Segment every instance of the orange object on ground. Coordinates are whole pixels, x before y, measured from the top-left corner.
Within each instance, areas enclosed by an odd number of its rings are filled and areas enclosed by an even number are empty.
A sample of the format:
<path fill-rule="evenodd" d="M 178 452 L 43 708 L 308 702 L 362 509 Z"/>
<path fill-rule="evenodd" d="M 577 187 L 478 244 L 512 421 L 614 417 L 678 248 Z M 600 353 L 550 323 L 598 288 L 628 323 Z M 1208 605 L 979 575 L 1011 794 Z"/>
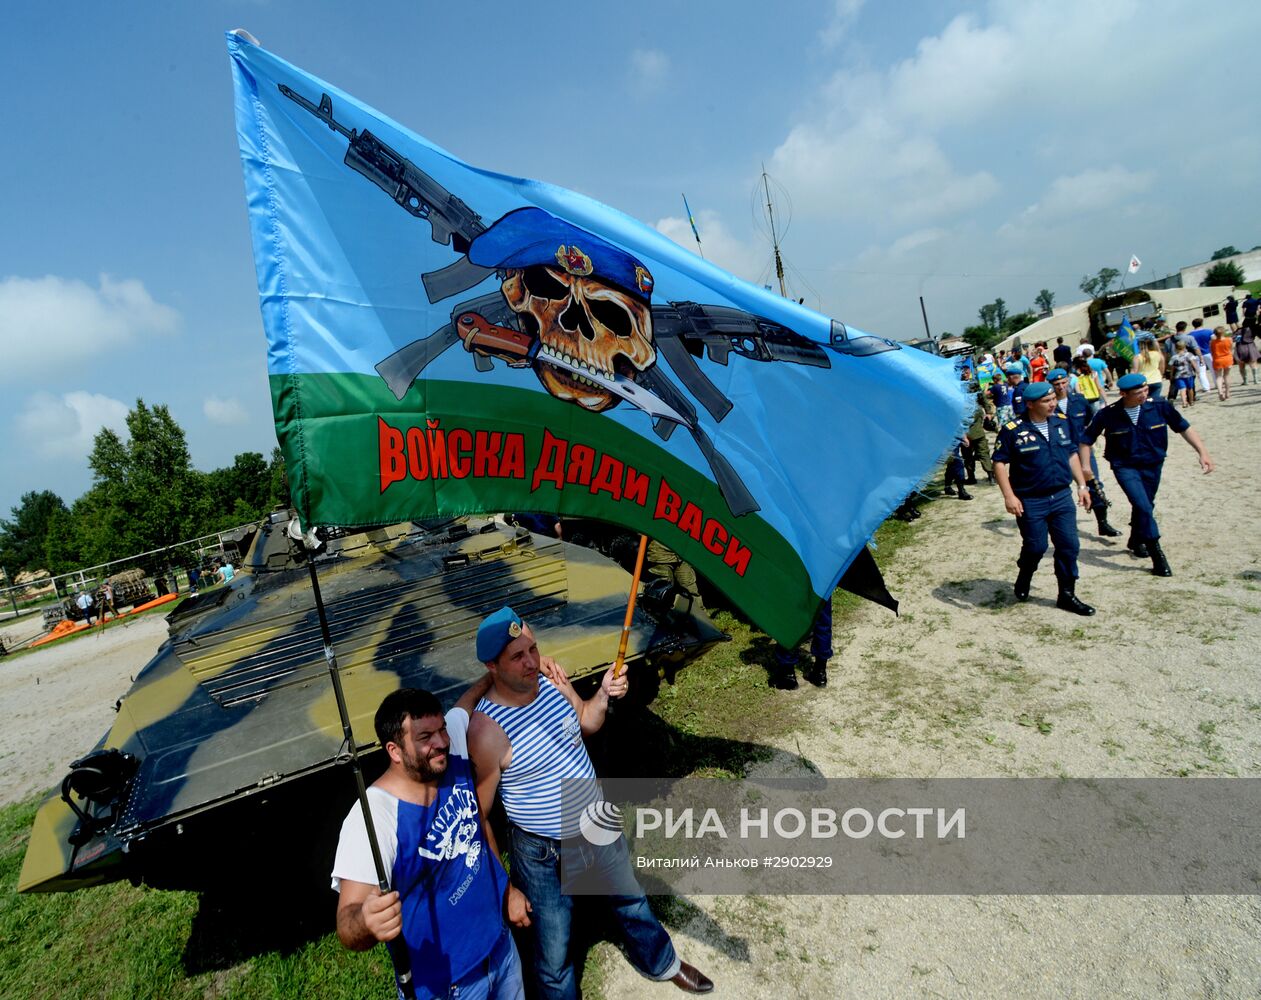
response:
<path fill-rule="evenodd" d="M 51 631 L 48 635 L 30 643 L 28 648 L 33 648 L 85 629 L 90 627 L 84 622 L 77 623 L 62 619 Z M 169 593 L 158 598 L 134 607 L 112 619 L 116 621 L 120 617 L 125 617 L 145 611 L 179 599 L 181 595 L 174 593 Z M 103 626 L 105 619 L 100 619 L 98 623 Z"/>
<path fill-rule="evenodd" d="M 169 593 L 151 601 L 135 606 L 125 613 L 128 615 L 135 614 L 165 604 L 178 599 L 181 595 L 174 593 Z"/>
<path fill-rule="evenodd" d="M 48 635 L 30 643 L 28 648 L 33 648 L 73 633 L 87 629 L 89 626 L 84 622 L 77 623 L 69 620 L 63 619 L 52 629 Z"/>

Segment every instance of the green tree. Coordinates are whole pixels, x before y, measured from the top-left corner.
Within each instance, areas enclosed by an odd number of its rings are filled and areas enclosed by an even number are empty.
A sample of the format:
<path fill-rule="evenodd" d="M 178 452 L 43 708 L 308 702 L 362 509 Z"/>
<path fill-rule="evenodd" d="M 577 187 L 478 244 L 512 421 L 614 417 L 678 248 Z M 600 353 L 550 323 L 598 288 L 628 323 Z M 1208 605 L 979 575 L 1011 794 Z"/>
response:
<path fill-rule="evenodd" d="M 1100 269 L 1095 277 L 1083 276 L 1079 285 L 1080 290 L 1093 299 L 1106 295 L 1109 289 L 1121 273 L 1115 268 L 1106 267 Z"/>
<path fill-rule="evenodd" d="M 1219 249 L 1212 254 L 1210 260 L 1215 261 L 1228 257 L 1237 255 L 1241 252 L 1232 245 L 1228 245 Z"/>
<path fill-rule="evenodd" d="M 67 513 L 66 505 L 56 493 L 45 490 L 27 492 L 21 498 L 19 504 L 11 509 L 12 520 L 0 520 L 0 564 L 12 574 L 45 567 L 45 544 L 51 519 L 58 512 Z"/>
<path fill-rule="evenodd" d="M 984 325 L 967 326 L 961 334 L 965 341 L 980 351 L 986 351 L 993 347 L 1003 336 L 1000 330 Z"/>
<path fill-rule="evenodd" d="M 1049 313 L 1053 310 L 1054 297 L 1054 293 L 1049 290 L 1044 288 L 1038 294 L 1035 299 L 1035 304 L 1042 313 Z"/>
<path fill-rule="evenodd" d="M 1245 279 L 1245 274 L 1238 264 L 1232 261 L 1220 261 L 1208 269 L 1204 279 L 1201 283 L 1202 286 L 1229 286 L 1233 288 L 1244 283 Z"/>
<path fill-rule="evenodd" d="M 1003 324 L 1001 331 L 1002 339 L 1025 328 L 1038 321 L 1038 316 L 1031 312 L 1027 311 L 1009 316 Z"/>
<path fill-rule="evenodd" d="M 996 324 L 1000 329 L 1003 327 L 1008 317 L 1008 313 L 1005 302 L 1002 298 L 996 298 L 993 304 L 993 312 Z"/>
<path fill-rule="evenodd" d="M 279 507 L 290 507 L 292 503 L 284 458 L 280 448 L 275 446 L 272 452 L 269 468 L 269 494 L 267 510 Z"/>
<path fill-rule="evenodd" d="M 89 460 L 95 478 L 93 490 L 73 506 L 75 518 L 90 517 L 96 526 L 104 525 L 111 535 L 101 544 L 91 543 L 86 547 L 99 555 L 103 548 L 109 558 L 164 547 L 191 536 L 196 526 L 196 489 L 199 478 L 192 468 L 184 432 L 164 405 L 147 406 L 141 398 L 127 416 L 128 441 L 124 442 L 107 428 L 97 434 Z M 80 525 L 79 536 L 85 541 L 96 538 L 97 528 Z"/>

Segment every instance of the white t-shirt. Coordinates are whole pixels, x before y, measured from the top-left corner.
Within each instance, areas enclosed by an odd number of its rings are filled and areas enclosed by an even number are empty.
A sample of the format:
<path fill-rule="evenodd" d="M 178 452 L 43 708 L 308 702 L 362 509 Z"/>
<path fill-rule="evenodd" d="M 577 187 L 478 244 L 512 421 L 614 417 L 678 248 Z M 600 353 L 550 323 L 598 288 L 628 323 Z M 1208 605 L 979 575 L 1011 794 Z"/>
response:
<path fill-rule="evenodd" d="M 330 885 L 334 891 L 340 891 L 340 880 L 344 878 L 370 885 L 377 885 L 377 874 L 368 842 L 362 810 L 357 800 L 342 824 Z M 374 785 L 366 790 L 383 863 L 388 877 L 392 875 L 397 854 L 397 819 L 400 800 L 388 792 Z M 468 760 L 467 735 L 469 716 L 463 709 L 453 708 L 444 716 L 450 741 L 449 756 Z"/>

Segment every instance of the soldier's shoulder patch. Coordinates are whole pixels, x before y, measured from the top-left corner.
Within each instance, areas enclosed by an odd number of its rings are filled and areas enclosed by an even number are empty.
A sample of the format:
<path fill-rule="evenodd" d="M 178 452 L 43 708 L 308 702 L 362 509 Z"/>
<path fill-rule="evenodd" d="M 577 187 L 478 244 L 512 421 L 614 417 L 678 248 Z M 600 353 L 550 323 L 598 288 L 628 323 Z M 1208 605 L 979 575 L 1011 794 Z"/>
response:
<path fill-rule="evenodd" d="M 1068 418 L 1063 412 L 1055 411 L 1054 415 L 1060 419 L 1067 420 Z"/>
<path fill-rule="evenodd" d="M 1015 421 L 1010 421 L 1005 424 L 1006 429 L 1011 430 L 1015 430 L 1018 425 Z"/>

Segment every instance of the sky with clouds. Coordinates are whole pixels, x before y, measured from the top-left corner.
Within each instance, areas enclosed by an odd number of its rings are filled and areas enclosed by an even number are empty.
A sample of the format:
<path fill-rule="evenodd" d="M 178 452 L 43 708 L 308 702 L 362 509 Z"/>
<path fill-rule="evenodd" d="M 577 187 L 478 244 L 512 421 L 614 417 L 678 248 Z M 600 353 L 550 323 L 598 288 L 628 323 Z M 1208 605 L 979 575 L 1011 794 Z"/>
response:
<path fill-rule="evenodd" d="M 92 483 L 85 458 L 100 427 L 119 429 L 136 398 L 167 405 L 187 432 L 194 463 L 203 470 L 225 465 L 241 450 L 269 452 L 275 443 L 223 32 L 243 25 L 278 55 L 336 84 L 476 166 L 558 183 L 605 201 L 694 249 L 680 196 L 687 194 L 709 259 L 754 282 L 774 280 L 759 179 L 764 165 L 771 181 L 790 289 L 810 306 L 862 329 L 904 339 L 922 335 L 921 295 L 935 334 L 975 323 L 977 307 L 1000 296 L 1018 310 L 1047 287 L 1061 304 L 1078 300 L 1080 276 L 1140 256 L 1144 281 L 1205 259 L 1219 246 L 1261 244 L 1256 203 L 1261 166 L 1261 133 L 1246 119 L 1253 7 L 1242 2 L 1002 0 L 986 3 L 836 0 L 550 5 L 385 0 L 356 10 L 332 0 L 254 0 L 173 5 L 140 0 L 126 5 L 23 5 L 10 13 L 0 51 L 7 156 L 0 158 L 0 441 L 0 514 L 29 490 L 52 489 L 70 503 Z"/>

